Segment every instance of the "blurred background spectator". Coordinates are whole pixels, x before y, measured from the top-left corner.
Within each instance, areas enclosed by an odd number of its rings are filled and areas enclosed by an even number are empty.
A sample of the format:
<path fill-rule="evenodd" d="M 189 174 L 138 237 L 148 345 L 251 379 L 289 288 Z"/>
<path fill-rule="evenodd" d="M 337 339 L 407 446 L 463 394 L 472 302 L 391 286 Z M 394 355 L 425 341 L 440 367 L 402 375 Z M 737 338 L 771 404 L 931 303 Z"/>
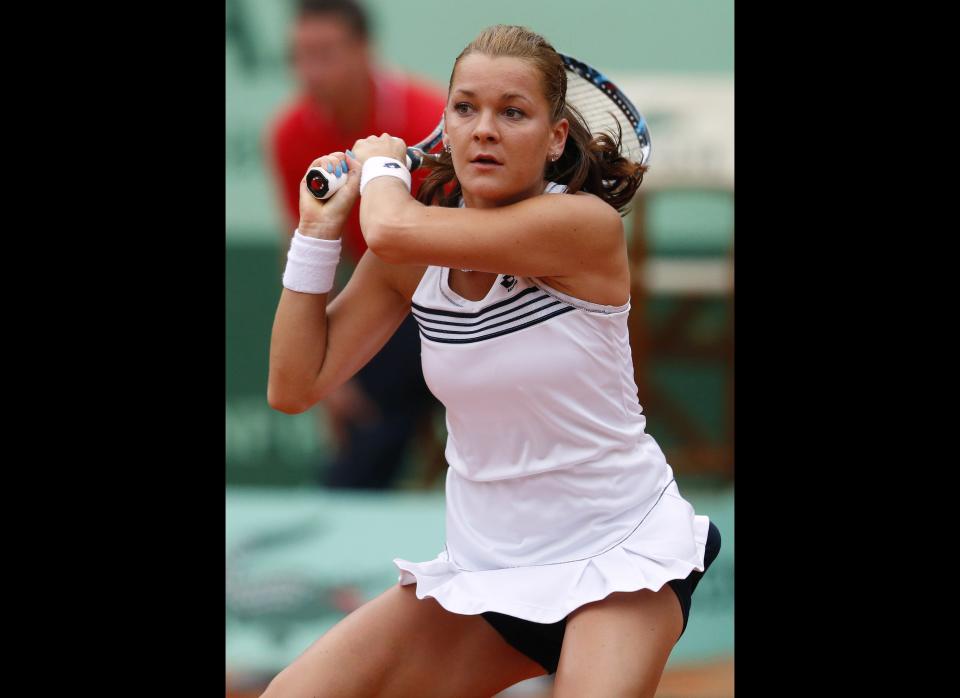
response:
<path fill-rule="evenodd" d="M 414 144 L 435 127 L 445 106 L 445 91 L 420 79 L 383 68 L 376 63 L 371 42 L 371 23 L 364 7 L 353 0 L 298 0 L 288 36 L 289 64 L 297 83 L 296 97 L 272 119 L 265 140 L 272 172 L 287 220 L 281 247 L 285 251 L 298 221 L 299 185 L 312 159 L 331 152 L 348 149 L 357 139 L 386 131 Z M 437 458 L 436 439 L 433 432 L 434 415 L 440 405 L 425 386 L 420 363 L 420 338 L 415 321 L 410 315 L 375 358 L 313 410 L 319 419 L 325 419 L 333 440 L 333 457 L 318 463 L 317 476 L 325 486 L 333 488 L 384 489 L 394 484 L 408 448 L 433 451 L 426 458 Z M 359 227 L 359 205 L 355 206 L 344 233 L 343 261 L 353 268 L 367 248 Z"/>

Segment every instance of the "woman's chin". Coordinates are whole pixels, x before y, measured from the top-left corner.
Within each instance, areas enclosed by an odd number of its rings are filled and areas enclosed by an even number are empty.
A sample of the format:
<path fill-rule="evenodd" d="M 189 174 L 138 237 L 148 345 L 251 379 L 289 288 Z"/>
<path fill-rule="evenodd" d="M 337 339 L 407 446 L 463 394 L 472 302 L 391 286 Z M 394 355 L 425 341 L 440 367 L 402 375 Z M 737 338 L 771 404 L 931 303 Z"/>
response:
<path fill-rule="evenodd" d="M 511 200 L 521 194 L 524 188 L 516 185 L 511 186 L 508 182 L 499 181 L 488 175 L 470 175 L 459 180 L 463 191 L 467 192 L 469 198 L 474 198 L 494 202 Z"/>

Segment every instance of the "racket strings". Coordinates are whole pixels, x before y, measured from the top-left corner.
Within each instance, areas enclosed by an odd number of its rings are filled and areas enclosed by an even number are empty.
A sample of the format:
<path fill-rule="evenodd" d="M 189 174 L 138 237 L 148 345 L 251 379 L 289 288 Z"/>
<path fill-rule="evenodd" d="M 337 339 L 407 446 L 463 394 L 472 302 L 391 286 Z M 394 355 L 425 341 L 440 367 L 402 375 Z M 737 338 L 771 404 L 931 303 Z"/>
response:
<path fill-rule="evenodd" d="M 636 126 L 614 97 L 604 92 L 591 82 L 574 73 L 568 72 L 567 103 L 575 107 L 582 116 L 589 131 L 594 137 L 604 133 L 608 135 L 616 142 L 619 134 L 621 138 L 621 153 L 630 160 L 638 162 L 643 161 L 643 146 L 636 132 Z"/>

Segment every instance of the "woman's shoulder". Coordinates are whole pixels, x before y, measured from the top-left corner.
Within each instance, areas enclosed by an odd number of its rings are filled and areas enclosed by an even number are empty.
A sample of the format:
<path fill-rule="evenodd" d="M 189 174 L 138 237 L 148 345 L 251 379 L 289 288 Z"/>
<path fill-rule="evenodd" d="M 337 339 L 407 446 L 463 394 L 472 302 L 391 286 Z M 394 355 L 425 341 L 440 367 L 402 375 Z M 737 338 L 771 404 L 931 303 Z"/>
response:
<path fill-rule="evenodd" d="M 582 228 L 595 239 L 599 237 L 608 240 L 610 244 L 603 247 L 618 247 L 623 235 L 623 224 L 619 211 L 601 198 L 592 193 L 581 191 L 570 194 L 562 184 L 563 196 L 560 190 L 551 191 L 549 186 L 542 196 L 535 197 L 537 204 L 552 212 L 551 219 L 558 219 L 576 228 Z"/>
<path fill-rule="evenodd" d="M 630 300 L 630 273 L 626 250 L 624 231 L 619 212 L 598 196 L 588 192 L 578 191 L 571 195 L 549 197 L 554 201 L 563 201 L 565 207 L 587 221 L 590 228 L 588 234 L 609 238 L 609 254 L 602 255 L 605 262 L 598 274 L 597 270 L 584 271 L 570 274 L 538 277 L 546 285 L 571 297 L 606 306 L 622 306 Z M 549 185 L 545 194 L 561 192 L 559 188 L 552 191 Z M 563 188 L 562 193 L 567 193 L 564 185 L 556 185 Z"/>
<path fill-rule="evenodd" d="M 536 198 L 541 199 L 546 202 L 561 202 L 565 205 L 585 210 L 608 221 L 618 220 L 620 216 L 618 210 L 595 194 L 581 190 L 569 193 L 567 185 L 549 182 L 541 196 Z M 555 196 L 559 194 L 565 194 L 565 196 Z"/>

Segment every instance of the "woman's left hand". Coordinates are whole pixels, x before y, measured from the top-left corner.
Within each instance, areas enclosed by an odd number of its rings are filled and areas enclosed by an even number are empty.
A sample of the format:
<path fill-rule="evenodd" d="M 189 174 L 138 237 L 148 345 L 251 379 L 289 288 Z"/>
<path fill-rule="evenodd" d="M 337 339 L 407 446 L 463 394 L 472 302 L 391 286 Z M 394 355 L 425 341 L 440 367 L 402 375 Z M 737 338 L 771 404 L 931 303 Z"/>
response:
<path fill-rule="evenodd" d="M 386 132 L 378 136 L 371 136 L 356 141 L 351 150 L 352 157 L 362 163 L 371 157 L 380 156 L 393 158 L 405 164 L 406 160 L 406 144 L 402 139 L 391 136 Z"/>

